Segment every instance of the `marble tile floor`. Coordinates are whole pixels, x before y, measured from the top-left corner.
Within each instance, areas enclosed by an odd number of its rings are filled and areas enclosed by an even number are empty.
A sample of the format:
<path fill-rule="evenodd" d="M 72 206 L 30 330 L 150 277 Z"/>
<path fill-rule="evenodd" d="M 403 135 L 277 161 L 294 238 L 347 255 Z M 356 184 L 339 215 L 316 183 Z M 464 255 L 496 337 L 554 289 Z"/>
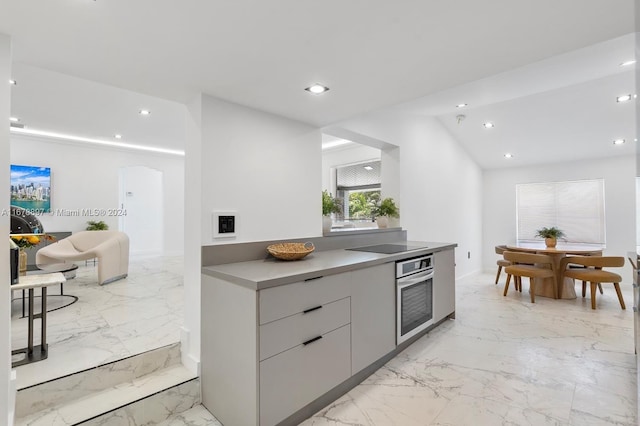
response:
<path fill-rule="evenodd" d="M 17 388 L 20 389 L 173 343 L 180 341 L 180 328 L 183 323 L 183 257 L 140 257 L 132 256 L 130 261 L 129 276 L 125 279 L 102 286 L 97 285 L 97 265 L 80 261 L 76 278 L 67 281 L 64 286 L 64 293 L 79 297 L 75 304 L 47 313 L 47 338 L 49 346 L 49 356 L 46 360 L 17 367 Z M 27 320 L 21 317 L 21 304 L 17 301 L 12 304 L 12 348 L 26 347 L 27 335 Z M 39 320 L 35 321 L 35 344 L 39 343 Z M 58 292 L 58 286 L 50 287 L 50 295 Z M 15 292 L 13 298 L 19 298 L 21 293 Z"/>
<path fill-rule="evenodd" d="M 354 389 L 304 422 L 302 426 L 469 426 L 520 425 L 537 426 L 574 426 L 637 425 L 637 393 L 632 310 L 621 310 L 613 288 L 606 285 L 604 295 L 598 295 L 598 310 L 590 310 L 590 299 L 560 300 L 538 298 L 535 304 L 530 304 L 526 280 L 521 293 L 510 292 L 506 298 L 502 296 L 503 284 L 493 285 L 494 275 L 483 274 L 458 281 L 456 319 L 445 322 L 392 360 Z M 169 425 L 220 425 L 215 418 L 197 407 L 182 415 L 187 416 L 193 411 L 195 419 Z M 631 284 L 622 284 L 626 305 L 632 307 Z"/>
<path fill-rule="evenodd" d="M 434 426 L 499 425 L 637 425 L 637 394 L 635 358 L 633 344 L 633 313 L 631 309 L 621 310 L 612 286 L 606 286 L 604 295 L 598 295 L 598 310 L 590 310 L 590 299 L 556 300 L 538 297 L 535 304 L 530 304 L 527 280 L 522 293 L 511 290 L 507 297 L 502 296 L 503 284 L 493 285 L 494 275 L 483 274 L 457 282 L 457 318 L 441 325 L 392 360 L 350 392 L 303 423 L 304 426 L 336 425 Z M 627 306 L 632 307 L 631 284 L 622 284 Z"/>
<path fill-rule="evenodd" d="M 156 426 L 224 426 L 200 404 L 179 414 L 175 415 L 159 424 Z"/>

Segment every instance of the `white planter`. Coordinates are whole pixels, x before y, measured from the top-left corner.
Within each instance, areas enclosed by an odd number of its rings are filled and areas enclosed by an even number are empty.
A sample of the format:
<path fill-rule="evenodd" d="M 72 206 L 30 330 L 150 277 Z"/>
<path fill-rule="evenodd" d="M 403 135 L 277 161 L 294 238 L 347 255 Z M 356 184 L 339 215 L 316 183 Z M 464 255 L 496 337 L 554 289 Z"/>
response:
<path fill-rule="evenodd" d="M 331 232 L 332 224 L 332 218 L 329 216 L 323 216 L 322 219 L 322 226 L 323 234 Z"/>
<path fill-rule="evenodd" d="M 376 218 L 376 222 L 378 226 L 378 228 L 387 228 L 388 226 L 388 217 L 386 216 L 380 216 Z"/>
<path fill-rule="evenodd" d="M 400 226 L 400 218 L 390 217 L 388 219 L 388 227 L 391 228 L 399 228 Z"/>

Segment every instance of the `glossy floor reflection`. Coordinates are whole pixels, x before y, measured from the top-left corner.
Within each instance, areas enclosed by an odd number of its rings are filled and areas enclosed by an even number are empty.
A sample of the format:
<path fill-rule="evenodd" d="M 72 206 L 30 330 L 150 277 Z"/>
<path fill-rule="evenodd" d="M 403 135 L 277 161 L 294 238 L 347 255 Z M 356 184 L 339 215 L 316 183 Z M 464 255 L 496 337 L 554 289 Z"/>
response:
<path fill-rule="evenodd" d="M 530 304 L 526 280 L 523 293 L 510 292 L 506 298 L 502 296 L 504 280 L 496 287 L 492 275 L 480 275 L 457 282 L 457 318 L 443 324 L 396 357 L 350 392 L 306 421 L 302 425 L 376 425 L 380 426 L 473 425 L 636 425 L 637 393 L 632 310 L 621 311 L 613 286 L 606 286 L 604 295 L 598 295 L 598 310 L 590 310 L 590 299 L 556 300 L 538 297 L 535 304 Z M 626 305 L 631 308 L 631 284 L 622 284 Z"/>
<path fill-rule="evenodd" d="M 49 345 L 49 359 L 16 368 L 18 389 L 93 367 L 180 341 L 180 328 L 183 323 L 183 266 L 182 257 L 145 258 L 132 256 L 130 263 L 129 276 L 125 279 L 101 286 L 97 284 L 97 265 L 78 261 L 77 277 L 65 283 L 64 292 L 78 297 L 78 301 L 74 304 L 47 314 L 47 338 Z M 21 311 L 19 304 L 15 302 L 12 312 L 12 348 L 25 347 L 27 339 L 27 320 L 20 317 Z M 36 319 L 34 343 L 39 344 L 39 321 Z M 59 289 L 55 285 L 49 290 L 54 295 Z M 13 297 L 20 297 L 17 291 Z"/>

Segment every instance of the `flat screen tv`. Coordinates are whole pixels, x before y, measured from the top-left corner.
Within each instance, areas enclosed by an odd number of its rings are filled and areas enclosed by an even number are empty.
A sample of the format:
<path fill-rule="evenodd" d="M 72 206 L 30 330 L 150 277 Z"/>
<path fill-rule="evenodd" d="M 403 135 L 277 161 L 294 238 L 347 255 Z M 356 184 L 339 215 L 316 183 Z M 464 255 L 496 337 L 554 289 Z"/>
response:
<path fill-rule="evenodd" d="M 11 201 L 10 204 L 16 206 L 21 207 L 36 215 L 42 213 L 51 213 L 51 169 L 47 167 L 28 166 L 20 165 L 10 165 L 11 178 L 10 176 Z"/>

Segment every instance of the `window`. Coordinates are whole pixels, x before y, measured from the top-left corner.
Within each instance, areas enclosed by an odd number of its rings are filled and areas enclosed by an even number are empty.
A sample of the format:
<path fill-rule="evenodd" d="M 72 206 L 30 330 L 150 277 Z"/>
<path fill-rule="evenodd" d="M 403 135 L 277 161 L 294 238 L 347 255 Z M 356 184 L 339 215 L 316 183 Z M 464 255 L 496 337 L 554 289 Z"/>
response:
<path fill-rule="evenodd" d="M 363 163 L 350 165 L 337 168 L 336 173 L 337 198 L 343 200 L 343 214 L 338 216 L 338 220 L 355 221 L 372 221 L 372 208 L 380 201 L 381 181 L 381 163 L 379 160 Z"/>
<path fill-rule="evenodd" d="M 604 183 L 602 179 L 592 180 L 522 184 L 516 186 L 517 218 L 517 240 L 534 240 L 537 229 L 554 226 L 566 232 L 566 242 L 593 244 L 606 244 L 605 228 L 604 195 Z"/>

